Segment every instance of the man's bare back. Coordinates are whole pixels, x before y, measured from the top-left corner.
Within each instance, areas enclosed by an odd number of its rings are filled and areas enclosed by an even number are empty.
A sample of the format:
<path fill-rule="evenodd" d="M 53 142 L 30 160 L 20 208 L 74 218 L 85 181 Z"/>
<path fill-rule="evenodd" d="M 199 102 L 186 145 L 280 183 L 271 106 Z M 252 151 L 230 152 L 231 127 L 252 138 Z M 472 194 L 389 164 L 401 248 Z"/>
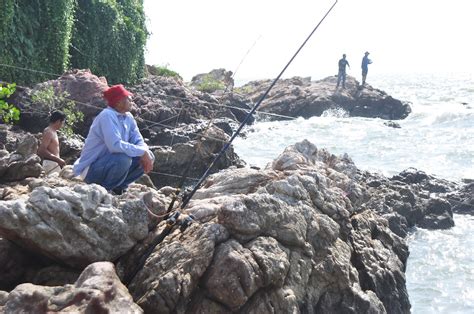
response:
<path fill-rule="evenodd" d="M 43 137 L 40 145 L 37 152 L 40 157 L 44 159 L 53 161 L 58 163 L 61 168 L 65 165 L 64 160 L 60 158 L 60 151 L 58 135 L 56 130 L 50 126 L 45 128 L 43 132 Z"/>

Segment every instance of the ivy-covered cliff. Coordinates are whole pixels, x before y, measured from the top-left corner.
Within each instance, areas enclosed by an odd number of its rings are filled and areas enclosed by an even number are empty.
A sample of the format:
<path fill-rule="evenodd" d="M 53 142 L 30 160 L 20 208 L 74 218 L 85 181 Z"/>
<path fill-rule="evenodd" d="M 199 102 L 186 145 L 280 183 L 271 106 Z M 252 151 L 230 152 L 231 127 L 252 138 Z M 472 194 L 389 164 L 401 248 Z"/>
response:
<path fill-rule="evenodd" d="M 132 83 L 144 75 L 144 49 L 146 42 L 147 33 L 143 8 L 143 0 L 33 0 L 2 0 L 0 15 L 0 33 L 2 37 L 0 44 L 0 80 L 22 84 L 29 84 L 51 79 L 51 74 L 60 74 L 69 68 L 88 68 L 98 75 L 105 76 L 111 84 L 117 82 Z"/>

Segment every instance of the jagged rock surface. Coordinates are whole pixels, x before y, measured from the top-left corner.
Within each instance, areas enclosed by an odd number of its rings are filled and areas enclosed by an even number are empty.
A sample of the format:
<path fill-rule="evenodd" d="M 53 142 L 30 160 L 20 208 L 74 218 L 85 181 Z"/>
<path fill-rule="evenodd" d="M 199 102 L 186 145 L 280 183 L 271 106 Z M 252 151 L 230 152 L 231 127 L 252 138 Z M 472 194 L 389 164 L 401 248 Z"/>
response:
<path fill-rule="evenodd" d="M 192 226 L 182 234 L 176 230 L 157 246 L 129 286 L 132 296 L 146 312 L 158 308 L 162 313 L 191 311 L 201 313 L 211 308 L 217 312 L 235 311 L 249 313 L 265 312 L 269 305 L 283 312 L 316 312 L 327 311 L 389 313 L 408 313 L 410 306 L 405 285 L 404 271 L 408 252 L 405 242 L 390 230 L 387 220 L 356 205 L 364 196 L 364 186 L 354 182 L 357 178 L 357 170 L 347 157 L 339 158 L 315 147 L 307 141 L 290 147 L 265 170 L 259 171 L 246 168 L 222 171 L 212 176 L 196 194 L 187 212 L 194 214 L 200 223 Z M 361 192 L 351 200 L 344 191 L 350 187 Z M 125 258 L 118 264 L 122 272 L 127 277 L 126 262 Z"/>

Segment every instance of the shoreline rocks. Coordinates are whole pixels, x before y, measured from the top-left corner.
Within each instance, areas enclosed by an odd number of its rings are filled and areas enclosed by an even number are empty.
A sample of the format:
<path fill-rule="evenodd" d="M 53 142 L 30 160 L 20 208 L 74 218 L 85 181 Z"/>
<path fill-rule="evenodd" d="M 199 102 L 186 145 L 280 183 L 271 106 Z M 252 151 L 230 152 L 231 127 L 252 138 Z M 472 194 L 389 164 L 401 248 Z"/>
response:
<path fill-rule="evenodd" d="M 24 283 L 12 291 L 0 294 L 0 306 L 23 308 L 15 300 L 23 300 L 30 291 L 40 291 L 45 300 L 52 300 L 55 291 L 74 293 L 68 287 L 86 267 L 104 259 L 115 264 L 117 277 L 124 281 L 136 270 L 136 274 L 127 288 L 135 303 L 127 303 L 131 310 L 136 305 L 144 311 L 204 313 L 212 309 L 218 312 L 260 312 L 269 310 L 269 304 L 283 312 L 371 312 L 409 313 L 410 307 L 404 274 L 409 253 L 405 239 L 409 227 L 416 225 L 431 228 L 446 228 L 452 220 L 452 208 L 445 196 L 460 191 L 467 193 L 454 183 L 437 179 L 415 169 L 409 169 L 390 179 L 359 170 L 347 155 L 336 156 L 305 141 L 290 146 L 264 169 L 230 168 L 211 175 L 197 192 L 182 215 L 193 214 L 196 220 L 183 232 L 177 227 L 152 250 L 141 269 L 135 269 L 149 245 L 165 228 L 166 223 L 153 216 L 163 214 L 171 200 L 172 190 L 168 186 L 157 191 L 136 183 L 121 197 L 108 195 L 100 187 L 70 180 L 67 168 L 57 177 L 30 179 L 25 192 L 21 184 L 9 183 L 10 197 L 0 202 L 2 246 L 23 265 L 13 277 L 0 273 L 2 287 L 12 287 Z M 31 250 L 43 257 L 41 264 L 35 266 L 22 262 L 22 254 Z M 55 290 L 27 284 L 25 280 L 56 286 Z M 108 280 L 108 275 L 98 275 L 97 281 Z M 28 248 L 19 250 L 12 242 Z M 4 260 L 4 270 L 8 271 L 8 261 Z M 82 306 L 93 306 L 85 301 Z"/>

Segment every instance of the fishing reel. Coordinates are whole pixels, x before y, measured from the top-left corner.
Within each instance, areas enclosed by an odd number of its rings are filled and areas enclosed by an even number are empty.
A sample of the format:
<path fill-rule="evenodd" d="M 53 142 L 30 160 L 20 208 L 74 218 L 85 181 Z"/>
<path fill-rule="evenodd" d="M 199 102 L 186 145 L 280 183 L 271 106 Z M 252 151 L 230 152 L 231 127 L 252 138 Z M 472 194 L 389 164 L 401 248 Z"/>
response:
<path fill-rule="evenodd" d="M 169 228 L 175 225 L 179 225 L 180 227 L 180 231 L 183 232 L 195 221 L 195 216 L 191 214 L 190 215 L 182 214 L 178 211 L 177 211 L 166 220 L 166 224 Z"/>

